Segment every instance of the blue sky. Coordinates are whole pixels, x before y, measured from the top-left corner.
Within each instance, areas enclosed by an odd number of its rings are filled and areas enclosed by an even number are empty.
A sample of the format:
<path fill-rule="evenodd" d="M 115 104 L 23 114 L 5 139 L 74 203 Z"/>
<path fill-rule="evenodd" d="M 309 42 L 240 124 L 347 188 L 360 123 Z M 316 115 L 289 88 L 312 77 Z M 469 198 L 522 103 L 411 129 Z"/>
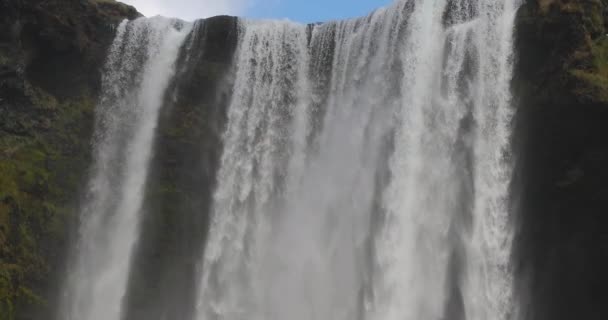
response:
<path fill-rule="evenodd" d="M 384 6 L 392 2 L 391 0 L 284 0 L 272 1 L 252 5 L 245 15 L 250 17 L 261 18 L 287 18 L 290 20 L 301 22 L 320 22 L 335 19 L 341 19 L 366 15 L 378 7 Z"/>
<path fill-rule="evenodd" d="M 223 14 L 235 15 L 256 18 L 288 19 L 294 21 L 306 23 L 361 16 L 366 14 L 377 8 L 390 3 L 394 0 L 120 0 L 126 3 L 132 4 L 141 12 L 147 16 L 162 15 L 190 20 Z"/>

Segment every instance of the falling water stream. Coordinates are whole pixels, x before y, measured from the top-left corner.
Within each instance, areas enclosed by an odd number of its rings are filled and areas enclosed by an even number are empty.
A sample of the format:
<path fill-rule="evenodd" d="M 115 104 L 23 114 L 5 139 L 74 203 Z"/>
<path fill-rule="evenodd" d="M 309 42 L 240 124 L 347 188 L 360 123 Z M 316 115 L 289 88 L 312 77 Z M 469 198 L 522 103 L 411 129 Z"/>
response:
<path fill-rule="evenodd" d="M 173 73 L 180 46 L 189 32 L 189 27 L 178 21 L 157 17 L 150 19 L 141 19 L 131 22 L 124 22 L 118 27 L 117 34 L 108 56 L 103 80 L 102 96 L 96 112 L 95 161 L 82 212 L 78 243 L 74 257 L 69 267 L 60 319 L 73 320 L 120 320 L 122 300 L 127 288 L 130 262 L 138 236 L 144 190 L 157 120 L 164 94 Z"/>
<path fill-rule="evenodd" d="M 310 25 L 281 21 L 238 20 L 238 45 L 233 60 L 234 73 L 223 139 L 223 153 L 217 173 L 208 235 L 200 265 L 195 320 L 505 320 L 516 319 L 512 285 L 509 185 L 511 180 L 510 142 L 512 114 L 510 86 L 513 58 L 512 32 L 518 0 L 401 0 L 364 18 Z M 189 24 L 155 17 L 122 24 L 110 52 L 103 82 L 103 95 L 98 110 L 95 163 L 82 216 L 81 236 L 65 291 L 64 320 L 121 320 L 121 301 L 126 291 L 134 245 L 138 240 L 143 198 L 155 127 L 180 50 L 192 50 L 192 46 L 181 46 L 191 29 Z"/>

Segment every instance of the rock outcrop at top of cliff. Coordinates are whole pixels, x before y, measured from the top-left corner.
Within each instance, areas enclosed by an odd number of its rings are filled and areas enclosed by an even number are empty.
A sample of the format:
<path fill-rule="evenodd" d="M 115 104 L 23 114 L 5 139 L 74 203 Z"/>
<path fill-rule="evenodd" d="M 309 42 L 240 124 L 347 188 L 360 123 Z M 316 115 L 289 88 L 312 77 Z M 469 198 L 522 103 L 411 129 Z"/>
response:
<path fill-rule="evenodd" d="M 75 215 L 78 200 L 74 197 L 82 187 L 90 156 L 90 140 L 93 124 L 93 111 L 100 84 L 100 74 L 107 50 L 113 39 L 116 25 L 124 19 L 132 19 L 141 15 L 132 7 L 108 0 L 0 0 L 0 319 L 48 319 L 58 272 L 63 262 L 69 231 L 69 224 Z"/>

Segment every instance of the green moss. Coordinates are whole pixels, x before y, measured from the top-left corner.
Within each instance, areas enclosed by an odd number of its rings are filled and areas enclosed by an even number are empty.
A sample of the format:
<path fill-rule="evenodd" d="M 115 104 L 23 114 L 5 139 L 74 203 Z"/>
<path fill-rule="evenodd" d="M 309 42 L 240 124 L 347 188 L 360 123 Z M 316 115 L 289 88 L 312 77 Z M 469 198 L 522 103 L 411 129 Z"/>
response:
<path fill-rule="evenodd" d="M 13 302 L 14 298 L 13 293 L 14 291 L 12 286 L 11 275 L 8 270 L 4 265 L 0 264 L 0 320 L 9 320 L 14 318 L 14 307 Z"/>
<path fill-rule="evenodd" d="M 603 30 L 604 23 L 604 19 L 602 11 L 602 5 L 598 2 L 595 7 L 595 9 L 591 9 L 589 13 L 590 15 L 590 20 L 593 26 L 593 28 L 597 29 L 601 29 Z"/>
<path fill-rule="evenodd" d="M 592 45 L 592 51 L 594 60 L 594 64 L 597 69 L 604 74 L 608 75 L 608 36 L 604 36 L 596 40 Z"/>
<path fill-rule="evenodd" d="M 57 109 L 58 105 L 58 102 L 56 98 L 39 88 L 35 87 L 30 84 L 26 83 L 25 90 L 26 94 L 31 100 L 34 106 L 42 109 L 53 110 Z"/>
<path fill-rule="evenodd" d="M 608 79 L 604 76 L 597 74 L 583 71 L 579 70 L 575 70 L 571 72 L 577 79 L 583 82 L 585 86 L 576 89 L 575 92 L 580 96 L 587 99 L 596 101 L 598 100 L 601 102 L 608 102 Z"/>
<path fill-rule="evenodd" d="M 52 269 L 61 261 L 52 261 L 62 254 L 49 248 L 61 248 L 67 241 L 67 224 L 77 211 L 71 202 L 79 187 L 89 162 L 89 143 L 94 104 L 93 99 L 87 96 L 64 101 L 60 101 L 39 88 L 27 84 L 25 93 L 32 105 L 25 109 L 32 113 L 22 115 L 30 124 L 25 135 L 7 134 L 0 135 L 0 257 L 0 320 L 12 320 L 23 311 L 42 310 L 47 307 L 45 287 L 49 280 Z"/>
<path fill-rule="evenodd" d="M 597 101 L 608 102 L 608 37 L 603 36 L 591 44 L 592 67 L 587 69 L 576 69 L 571 71 L 571 74 L 582 83 L 576 90 L 577 94 L 591 99 Z"/>
<path fill-rule="evenodd" d="M 579 4 L 584 9 L 582 10 L 583 16 L 583 20 L 585 27 L 589 33 L 592 38 L 596 38 L 600 36 L 604 35 L 605 31 L 604 22 L 604 4 L 599 0 L 591 0 Z"/>
<path fill-rule="evenodd" d="M 116 24 L 126 18 L 133 18 L 140 16 L 134 8 L 112 0 L 90 0 L 74 1 L 51 0 L 42 2 L 8 1 L 4 6 L 8 14 L 1 23 L 4 28 L 0 42 L 0 67 L 7 77 L 0 86 L 0 206 L 0 320 L 43 318 L 52 311 L 44 297 L 52 298 L 48 291 L 55 283 L 57 269 L 63 262 L 69 234 L 67 228 L 77 212 L 76 198 L 83 183 L 90 160 L 90 141 L 93 125 L 94 96 L 97 90 L 99 68 L 103 62 L 103 53 L 112 40 Z M 25 24 L 35 28 L 5 28 Z M 38 29 L 45 31 L 42 38 Z"/>
<path fill-rule="evenodd" d="M 576 81 L 574 92 L 580 97 L 587 100 L 598 102 L 608 102 L 608 36 L 606 35 L 604 13 L 607 1 L 593 0 L 578 5 L 582 7 L 582 22 L 586 32 L 586 44 L 577 50 L 574 57 L 577 62 L 577 67 L 569 71 Z"/>

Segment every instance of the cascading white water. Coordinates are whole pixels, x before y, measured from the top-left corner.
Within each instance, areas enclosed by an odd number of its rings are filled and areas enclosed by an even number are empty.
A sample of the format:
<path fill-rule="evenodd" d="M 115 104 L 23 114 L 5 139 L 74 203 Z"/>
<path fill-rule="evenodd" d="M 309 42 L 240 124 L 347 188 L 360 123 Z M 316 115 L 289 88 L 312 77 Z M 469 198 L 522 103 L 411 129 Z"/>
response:
<path fill-rule="evenodd" d="M 404 0 L 361 19 L 327 23 L 311 27 L 285 22 L 240 22 L 240 41 L 235 60 L 236 76 L 230 108 L 208 242 L 202 263 L 198 319 L 431 319 L 508 319 L 513 309 L 509 260 L 511 235 L 507 202 L 511 171 L 508 156 L 511 117 L 512 33 L 517 0 Z"/>
<path fill-rule="evenodd" d="M 451 316 L 442 314 L 445 297 L 446 268 L 455 245 L 465 247 L 458 253 L 464 265 L 457 279 L 466 319 L 507 319 L 514 307 L 511 302 L 511 274 L 509 268 L 510 243 L 509 212 L 507 207 L 510 166 L 507 159 L 511 119 L 510 90 L 513 23 L 516 5 L 514 1 L 456 1 L 449 3 L 438 1 L 427 1 L 415 7 L 408 28 L 412 31 L 402 56 L 406 69 L 402 91 L 403 99 L 395 151 L 391 163 L 393 179 L 388 188 L 385 206 L 391 224 L 386 226 L 377 244 L 382 273 L 378 286 L 379 319 L 436 319 Z M 458 220 L 464 217 L 454 214 L 459 208 L 463 196 L 471 198 L 465 207 L 472 222 Z M 444 10 L 450 10 L 452 24 L 446 28 L 441 25 Z M 467 160 L 455 158 L 455 148 L 465 148 Z M 463 125 L 470 128 L 462 135 Z"/>
<path fill-rule="evenodd" d="M 59 318 L 77 320 L 119 320 L 121 316 L 121 304 L 127 288 L 131 257 L 139 232 L 139 221 L 155 130 L 165 91 L 173 74 L 180 47 L 191 27 L 179 21 L 158 17 L 150 19 L 143 18 L 130 22 L 123 22 L 118 28 L 116 37 L 110 51 L 103 77 L 102 96 L 96 112 L 95 162 L 85 203 L 82 209 L 78 243 L 64 290 L 64 299 Z"/>

